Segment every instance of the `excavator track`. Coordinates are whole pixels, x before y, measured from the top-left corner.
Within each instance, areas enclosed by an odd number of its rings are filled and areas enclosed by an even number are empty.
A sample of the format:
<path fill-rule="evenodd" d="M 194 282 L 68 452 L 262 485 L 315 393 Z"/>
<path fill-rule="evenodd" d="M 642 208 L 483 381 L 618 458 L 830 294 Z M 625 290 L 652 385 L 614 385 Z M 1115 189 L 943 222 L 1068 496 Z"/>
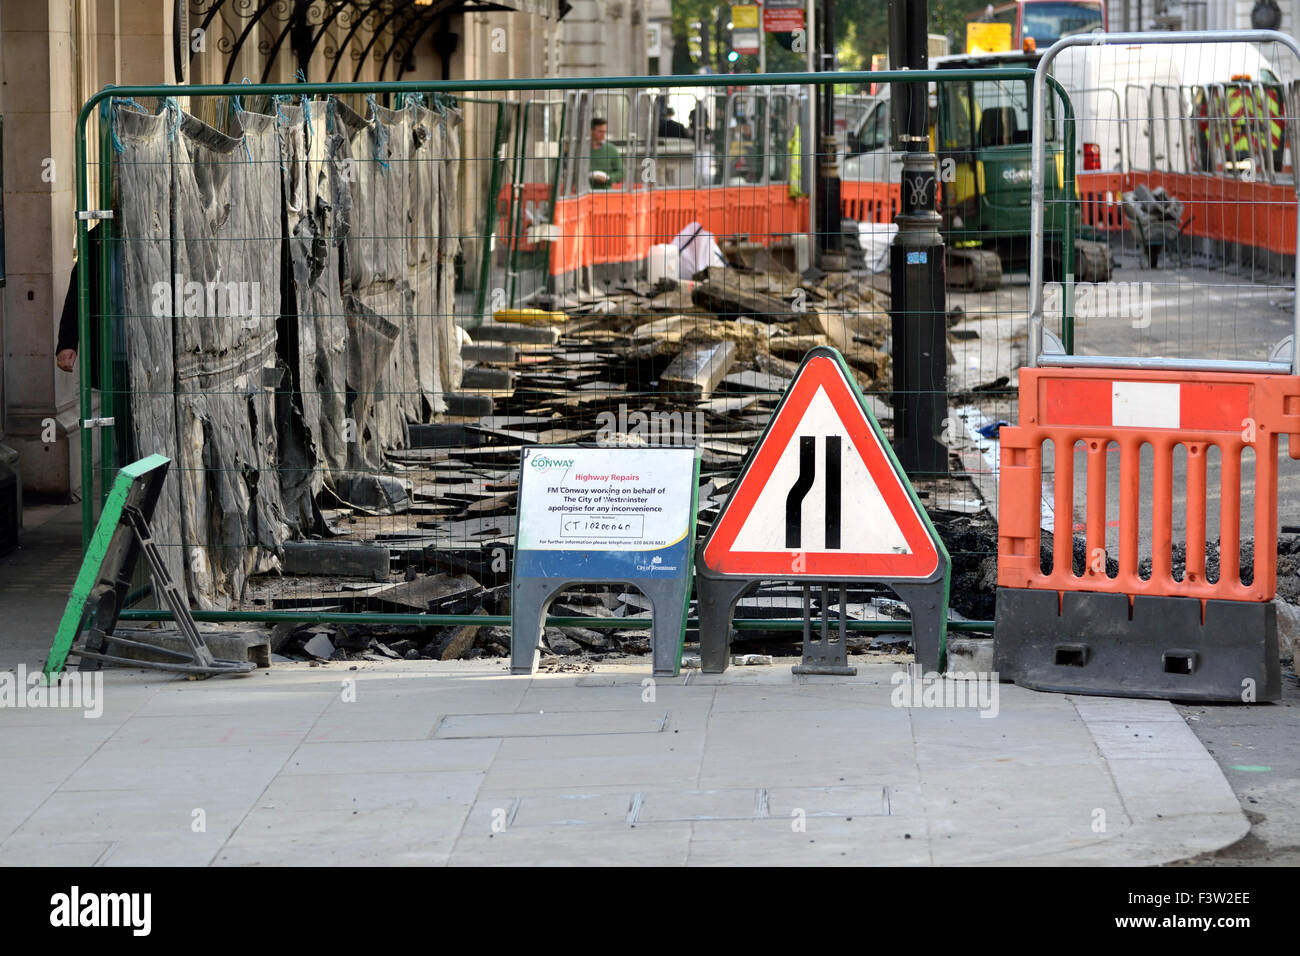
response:
<path fill-rule="evenodd" d="M 946 250 L 946 283 L 948 287 L 975 292 L 981 292 L 995 290 L 1000 286 L 1002 277 L 1001 261 L 997 253 L 990 250 L 950 248 Z"/>

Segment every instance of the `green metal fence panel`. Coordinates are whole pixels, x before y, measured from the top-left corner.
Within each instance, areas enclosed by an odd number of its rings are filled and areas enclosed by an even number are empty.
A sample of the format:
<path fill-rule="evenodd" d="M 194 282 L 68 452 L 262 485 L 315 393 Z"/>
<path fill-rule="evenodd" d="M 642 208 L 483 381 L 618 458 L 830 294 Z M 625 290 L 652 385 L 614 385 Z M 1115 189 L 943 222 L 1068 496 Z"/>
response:
<path fill-rule="evenodd" d="M 112 418 L 117 424 L 81 430 L 86 541 L 94 527 L 96 454 L 106 490 L 120 462 L 155 451 L 173 458 L 174 497 L 156 533 L 201 620 L 501 628 L 507 621 L 518 451 L 531 443 L 699 444 L 703 535 L 802 353 L 817 343 L 841 348 L 869 398 L 885 411 L 892 400 L 888 284 L 880 266 L 899 204 L 889 141 L 869 142 L 887 104 L 872 84 L 1030 84 L 1030 69 L 988 69 L 869 73 L 603 78 L 463 83 L 285 84 L 106 88 L 82 107 L 77 134 L 77 208 L 88 211 L 89 137 L 98 137 L 102 243 L 92 245 L 85 217 L 78 224 L 79 257 L 101 256 L 99 288 L 79 271 L 80 342 L 100 323 L 99 386 L 81 363 L 82 419 Z M 911 475 L 955 558 L 956 589 L 969 585 L 954 630 L 988 631 L 996 550 L 996 463 L 980 427 L 1014 418 L 1013 376 L 1027 326 L 1023 287 L 951 292 L 950 448 L 960 466 L 952 476 Z M 813 137 L 801 125 L 812 90 L 834 84 L 860 118 L 839 156 L 850 263 L 843 273 L 801 275 L 818 237 L 803 190 Z M 551 626 L 634 632 L 647 624 L 634 594 L 578 594 L 550 622 Z M 798 631 L 793 590 L 776 584 L 749 600 L 737 625 L 742 631 Z M 864 633 L 903 632 L 885 593 L 852 593 L 849 629 Z M 983 175 L 960 150 L 937 142 L 947 203 Z M 1062 191 L 1073 194 L 1071 104 L 1058 87 L 1064 131 Z M 978 241 L 992 246 L 1014 235 L 992 224 Z M 123 620 L 166 617 L 143 605 L 123 612 Z M 593 144 L 594 117 L 605 118 L 607 150 Z"/>

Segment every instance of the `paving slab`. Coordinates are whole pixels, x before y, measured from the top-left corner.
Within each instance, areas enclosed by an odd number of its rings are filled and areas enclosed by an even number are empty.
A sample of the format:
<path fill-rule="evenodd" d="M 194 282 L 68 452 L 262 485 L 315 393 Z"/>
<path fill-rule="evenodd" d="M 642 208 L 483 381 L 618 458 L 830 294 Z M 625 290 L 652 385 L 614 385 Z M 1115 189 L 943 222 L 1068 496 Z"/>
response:
<path fill-rule="evenodd" d="M 283 665 L 247 678 L 189 681 L 115 670 L 104 673 L 104 716 L 90 720 L 58 708 L 0 712 L 0 865 L 756 865 L 1159 864 L 1217 850 L 1245 836 L 1249 826 L 1221 771 L 1171 704 L 1039 693 L 1008 685 L 987 686 L 959 707 L 942 696 L 899 699 L 901 663 L 862 664 L 858 676 L 823 679 L 791 675 L 788 659 L 774 665 L 651 680 L 643 660 L 601 664 L 590 673 L 511 676 L 501 661 Z"/>

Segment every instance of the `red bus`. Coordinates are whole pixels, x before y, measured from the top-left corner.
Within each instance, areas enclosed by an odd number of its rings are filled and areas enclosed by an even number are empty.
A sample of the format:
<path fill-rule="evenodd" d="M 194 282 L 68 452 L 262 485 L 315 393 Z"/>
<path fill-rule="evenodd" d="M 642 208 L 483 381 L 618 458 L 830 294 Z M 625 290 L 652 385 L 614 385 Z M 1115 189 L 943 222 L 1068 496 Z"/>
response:
<path fill-rule="evenodd" d="M 967 18 L 968 23 L 997 23 L 1010 25 L 1011 30 L 1010 49 L 1028 52 L 1045 49 L 1064 36 L 1107 30 L 1106 6 L 1102 0 L 1018 0 L 1014 2 L 995 5 L 991 4 L 983 11 L 970 14 Z"/>

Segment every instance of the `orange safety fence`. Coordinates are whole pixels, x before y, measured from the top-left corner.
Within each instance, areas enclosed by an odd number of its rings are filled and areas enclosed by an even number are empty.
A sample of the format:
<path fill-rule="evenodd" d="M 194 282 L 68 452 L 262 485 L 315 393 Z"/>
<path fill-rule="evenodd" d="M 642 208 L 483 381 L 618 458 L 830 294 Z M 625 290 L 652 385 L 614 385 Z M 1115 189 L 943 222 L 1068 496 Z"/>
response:
<path fill-rule="evenodd" d="M 550 267 L 552 274 L 563 274 L 592 265 L 643 260 L 652 245 L 669 242 L 693 221 L 718 237 L 744 237 L 764 244 L 809 231 L 808 197 L 790 197 L 787 184 L 712 187 L 703 189 L 671 188 L 596 191 L 560 199 L 550 217 L 559 233 L 551 248 Z M 512 185 L 506 184 L 498 195 L 498 234 L 504 241 L 515 228 L 514 249 L 530 252 L 539 246 L 528 237 L 528 227 L 542 220 L 551 197 L 551 187 L 545 183 L 524 183 L 517 196 L 522 209 L 511 210 Z M 844 181 L 841 185 L 842 216 L 861 222 L 890 223 L 901 210 L 900 185 L 880 182 Z"/>
<path fill-rule="evenodd" d="M 860 222 L 879 223 L 892 223 L 901 210 L 901 184 L 872 181 L 844 180 L 840 183 L 842 217 Z"/>
<path fill-rule="evenodd" d="M 1163 187 L 1169 195 L 1184 204 L 1183 224 L 1185 234 L 1247 246 L 1287 255 L 1296 254 L 1297 203 L 1294 187 L 1205 174 L 1141 171 L 1126 173 L 1079 173 L 1078 180 L 1083 224 L 1105 231 L 1119 231 L 1127 228 L 1120 204 L 1120 196 L 1140 183 L 1151 189 Z"/>
<path fill-rule="evenodd" d="M 998 584 L 1007 587 L 1257 601 L 1271 601 L 1276 589 L 1278 439 L 1286 433 L 1291 457 L 1300 459 L 1300 376 L 1235 373 L 1063 368 L 1020 369 L 1020 425 L 1000 429 Z M 1172 572 L 1174 454 L 1180 444 L 1186 451 L 1186 571 L 1180 579 Z M 1237 566 L 1241 543 L 1242 461 L 1245 450 L 1252 449 L 1254 462 L 1253 578 L 1245 584 Z M 1110 577 L 1106 552 L 1108 459 L 1112 443 L 1119 446 L 1118 574 Z M 1043 495 L 1043 445 L 1050 440 L 1054 455 L 1054 530 L 1051 569 L 1045 572 L 1040 561 Z M 1075 458 L 1080 444 L 1086 460 L 1085 559 L 1081 575 L 1074 568 Z M 1217 581 L 1206 574 L 1206 506 L 1219 498 L 1220 558 Z M 1139 505 L 1152 522 L 1150 575 L 1139 570 Z M 1207 457 L 1211 448 L 1219 449 L 1219 494 L 1207 495 Z M 1141 457 L 1144 444 L 1151 449 L 1151 501 L 1141 501 Z"/>
<path fill-rule="evenodd" d="M 765 244 L 808 230 L 808 204 L 806 198 L 790 198 L 786 184 L 723 186 L 700 189 L 666 187 L 652 190 L 597 191 L 557 201 L 554 220 L 560 233 L 551 250 L 551 272 L 558 275 L 591 265 L 642 260 L 654 244 L 668 243 L 690 223 L 697 222 L 717 237 L 743 237 Z"/>
<path fill-rule="evenodd" d="M 551 251 L 551 272 L 558 274 L 597 264 L 634 261 L 645 258 L 651 245 L 668 242 L 689 223 L 698 222 L 718 237 L 743 236 L 763 243 L 808 230 L 808 198 L 789 196 L 786 184 L 594 192 L 557 201 L 552 219 L 562 230 Z M 1183 232 L 1190 236 L 1230 242 L 1286 255 L 1296 254 L 1297 202 L 1292 186 L 1197 174 L 1146 171 L 1079 173 L 1078 180 L 1081 224 L 1103 232 L 1119 232 L 1127 229 L 1120 196 L 1140 183 L 1153 190 L 1159 186 L 1184 204 Z M 871 223 L 890 223 L 901 211 L 900 186 L 893 183 L 844 180 L 841 184 L 841 208 L 844 218 Z M 512 218 L 509 183 L 498 194 L 498 233 L 504 240 L 516 226 L 515 246 L 519 251 L 533 251 L 538 245 L 528 238 L 528 227 L 542 220 L 552 189 L 547 183 L 525 183 L 518 196 L 523 208 Z"/>

